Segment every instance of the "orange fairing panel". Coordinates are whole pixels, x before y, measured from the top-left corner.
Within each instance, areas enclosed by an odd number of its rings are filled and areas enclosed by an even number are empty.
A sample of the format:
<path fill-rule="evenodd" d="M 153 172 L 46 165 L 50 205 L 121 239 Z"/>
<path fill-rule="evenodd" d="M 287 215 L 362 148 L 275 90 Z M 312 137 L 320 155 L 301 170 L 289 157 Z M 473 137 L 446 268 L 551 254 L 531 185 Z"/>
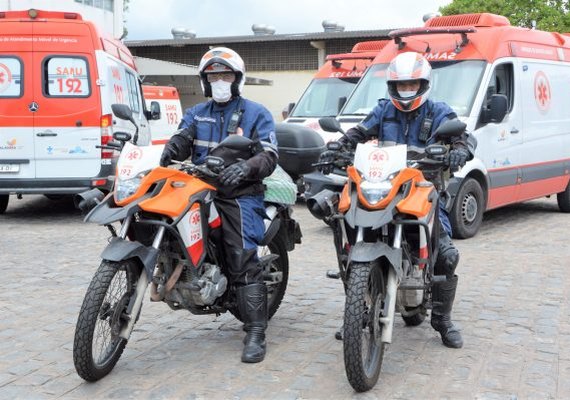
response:
<path fill-rule="evenodd" d="M 399 212 L 406 214 L 413 215 L 419 218 L 426 216 L 430 211 L 432 204 L 429 200 L 429 197 L 434 188 L 433 186 L 426 186 L 418 187 L 417 184 L 412 184 L 409 195 L 398 203 L 396 207 Z"/>
<path fill-rule="evenodd" d="M 204 190 L 215 190 L 215 188 L 197 178 L 191 176 L 181 172 L 174 176 L 167 178 L 166 182 L 161 191 L 158 195 L 140 203 L 141 209 L 150 212 L 166 215 L 175 218 L 179 216 L 187 205 L 190 197 L 195 194 Z"/>
<path fill-rule="evenodd" d="M 339 211 L 343 213 L 347 211 L 350 207 L 350 198 L 349 183 L 346 183 L 342 191 L 338 207 Z"/>

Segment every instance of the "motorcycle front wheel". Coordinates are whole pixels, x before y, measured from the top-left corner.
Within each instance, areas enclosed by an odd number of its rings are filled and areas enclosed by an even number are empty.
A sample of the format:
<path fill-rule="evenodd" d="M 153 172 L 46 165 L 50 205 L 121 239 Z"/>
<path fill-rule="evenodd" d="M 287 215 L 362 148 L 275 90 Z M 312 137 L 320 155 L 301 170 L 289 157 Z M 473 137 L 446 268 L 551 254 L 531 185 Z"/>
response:
<path fill-rule="evenodd" d="M 343 330 L 343 344 L 345 369 L 350 385 L 358 392 L 364 392 L 373 388 L 378 379 L 383 359 L 385 344 L 381 342 L 382 326 L 380 322 L 381 313 L 384 302 L 385 285 L 381 269 L 370 263 L 352 263 L 347 288 Z"/>
<path fill-rule="evenodd" d="M 119 334 L 129 321 L 129 317 L 126 313 L 129 303 L 135 292 L 137 282 L 143 270 L 134 261 L 112 262 L 104 260 L 93 277 L 85 295 L 76 326 L 73 349 L 73 360 L 78 375 L 86 381 L 96 381 L 107 375 L 113 368 L 119 359 L 127 343 L 126 339 L 120 337 Z"/>

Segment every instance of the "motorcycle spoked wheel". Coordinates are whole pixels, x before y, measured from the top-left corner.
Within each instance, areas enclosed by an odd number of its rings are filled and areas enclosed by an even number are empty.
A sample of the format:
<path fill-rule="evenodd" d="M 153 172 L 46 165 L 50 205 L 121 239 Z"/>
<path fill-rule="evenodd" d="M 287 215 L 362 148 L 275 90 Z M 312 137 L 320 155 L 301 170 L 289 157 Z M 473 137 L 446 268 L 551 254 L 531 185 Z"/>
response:
<path fill-rule="evenodd" d="M 268 320 L 272 318 L 279 308 L 285 293 L 287 287 L 289 271 L 289 264 L 288 255 L 283 237 L 276 235 L 267 246 L 259 247 L 258 252 L 258 258 L 271 253 L 280 256 L 270 264 L 268 270 L 264 270 L 264 280 L 267 287 L 268 297 Z M 244 322 L 237 307 L 229 310 L 240 322 Z M 280 276 L 280 280 L 274 281 L 277 276 Z"/>
<path fill-rule="evenodd" d="M 356 392 L 364 392 L 373 388 L 378 380 L 384 354 L 385 344 L 381 342 L 382 326 L 380 322 L 380 313 L 383 305 L 385 289 L 383 276 L 381 269 L 370 263 L 352 263 L 347 289 L 343 330 L 343 343 L 345 370 L 350 384 Z"/>
<path fill-rule="evenodd" d="M 135 261 L 111 262 L 104 259 L 93 277 L 85 295 L 76 326 L 73 349 L 73 358 L 75 367 L 79 376 L 87 381 L 96 381 L 107 375 L 113 368 L 121 356 L 128 341 L 119 336 L 120 331 L 125 327 L 128 321 L 125 311 L 135 291 L 137 283 L 142 271 L 141 267 Z"/>

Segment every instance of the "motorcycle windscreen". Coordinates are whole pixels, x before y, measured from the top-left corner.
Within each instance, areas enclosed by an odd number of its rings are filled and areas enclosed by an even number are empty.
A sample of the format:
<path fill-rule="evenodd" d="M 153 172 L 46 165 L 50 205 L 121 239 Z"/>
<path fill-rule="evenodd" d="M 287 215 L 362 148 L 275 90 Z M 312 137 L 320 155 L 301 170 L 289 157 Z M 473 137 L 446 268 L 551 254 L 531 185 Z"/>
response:
<path fill-rule="evenodd" d="M 385 147 L 378 147 L 377 144 L 367 143 L 361 143 L 357 145 L 354 158 L 354 166 L 362 175 L 365 180 L 372 182 L 378 182 L 386 180 L 392 174 L 403 169 L 407 166 L 407 145 L 400 145 Z"/>

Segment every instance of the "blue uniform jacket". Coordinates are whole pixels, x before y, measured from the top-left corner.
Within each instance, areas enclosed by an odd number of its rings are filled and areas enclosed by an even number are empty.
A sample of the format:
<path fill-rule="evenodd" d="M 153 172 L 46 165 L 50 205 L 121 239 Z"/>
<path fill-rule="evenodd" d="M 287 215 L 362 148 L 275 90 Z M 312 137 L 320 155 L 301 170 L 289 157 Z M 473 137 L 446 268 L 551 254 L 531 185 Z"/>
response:
<path fill-rule="evenodd" d="M 234 112 L 240 112 L 239 128 L 243 131 L 243 135 L 254 140 L 259 140 L 264 150 L 278 154 L 274 120 L 269 111 L 263 106 L 240 96 L 231 100 L 226 104 L 222 106 L 212 100 L 198 104 L 186 110 L 179 127 L 181 129 L 196 125 L 196 135 L 193 141 L 192 161 L 197 164 L 201 164 L 210 151 L 228 135 L 228 126 Z"/>
<path fill-rule="evenodd" d="M 359 124 L 360 130 L 367 133 L 367 136 L 377 136 L 381 146 L 386 146 L 398 144 L 407 144 L 410 151 L 422 152 L 426 145 L 434 141 L 432 136 L 436 129 L 446 120 L 456 118 L 455 112 L 445 103 L 428 100 L 415 112 L 408 113 L 399 111 L 389 100 L 381 99 L 367 117 Z M 428 116 L 432 121 L 431 127 L 427 133 L 426 140 L 420 140 L 420 134 L 422 125 Z"/>
<path fill-rule="evenodd" d="M 456 118 L 456 113 L 445 103 L 428 100 L 414 112 L 409 113 L 400 111 L 389 101 L 381 98 L 378 103 L 363 121 L 354 129 L 350 129 L 347 133 L 347 137 L 353 142 L 363 142 L 373 137 L 378 137 L 379 146 L 387 146 L 399 144 L 408 144 L 408 151 L 423 153 L 425 147 L 434 141 L 433 134 L 440 125 L 446 120 Z M 442 202 L 440 202 L 440 222 L 447 233 L 451 236 L 452 230 L 448 215 Z M 431 126 L 425 131 L 425 140 L 421 140 L 420 133 L 427 118 L 432 120 Z"/>

